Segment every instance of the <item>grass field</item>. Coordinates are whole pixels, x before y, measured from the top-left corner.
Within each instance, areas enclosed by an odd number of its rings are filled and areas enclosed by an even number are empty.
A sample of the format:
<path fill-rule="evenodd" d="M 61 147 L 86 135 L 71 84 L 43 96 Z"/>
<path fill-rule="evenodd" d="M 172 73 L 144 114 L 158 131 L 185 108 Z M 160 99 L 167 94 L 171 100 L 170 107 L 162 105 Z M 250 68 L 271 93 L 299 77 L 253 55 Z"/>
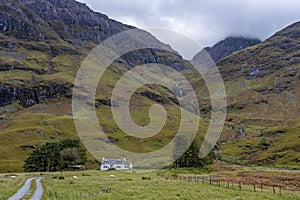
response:
<path fill-rule="evenodd" d="M 258 189 L 255 193 L 252 187 L 243 185 L 241 192 L 237 186 L 227 188 L 225 183 L 221 183 L 221 187 L 214 183 L 211 185 L 207 182 L 189 182 L 185 180 L 180 180 L 166 179 L 166 176 L 158 176 L 158 172 L 146 172 L 139 171 L 135 172 L 113 171 L 106 172 L 96 171 L 80 171 L 76 172 L 62 172 L 63 179 L 59 179 L 61 173 L 43 173 L 44 178 L 42 182 L 45 190 L 43 198 L 52 200 L 71 199 L 223 199 L 296 199 L 300 198 L 300 192 L 282 191 L 281 196 L 277 191 L 274 195 L 271 188 L 265 188 L 262 192 Z M 7 198 L 25 181 L 25 177 L 33 176 L 34 174 L 21 174 L 15 179 L 6 179 L 0 180 L 1 186 L 0 191 L 1 199 Z M 73 179 L 73 176 L 77 176 L 79 179 Z M 169 174 L 171 172 L 162 172 Z M 114 175 L 113 179 L 110 175 Z M 35 174 L 39 176 L 42 174 Z"/>
<path fill-rule="evenodd" d="M 1 175 L 0 173 L 0 199 L 6 199 L 14 194 L 22 185 L 28 177 L 23 174 L 18 174 L 17 178 L 13 179 L 14 178 L 10 178 L 10 175 Z"/>

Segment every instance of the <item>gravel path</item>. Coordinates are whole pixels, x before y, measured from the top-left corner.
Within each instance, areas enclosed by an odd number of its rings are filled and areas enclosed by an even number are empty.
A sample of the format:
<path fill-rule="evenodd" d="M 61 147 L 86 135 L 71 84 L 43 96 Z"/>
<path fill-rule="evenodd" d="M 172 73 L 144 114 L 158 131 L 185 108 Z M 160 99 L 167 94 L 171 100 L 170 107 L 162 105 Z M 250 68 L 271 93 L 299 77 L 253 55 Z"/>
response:
<path fill-rule="evenodd" d="M 34 179 L 36 183 L 36 189 L 33 195 L 30 199 L 31 200 L 40 200 L 42 196 L 44 191 L 42 186 L 41 183 L 41 177 L 36 177 L 38 178 L 28 178 L 23 186 L 12 196 L 7 200 L 20 200 L 29 192 L 31 184 L 31 183 Z"/>
<path fill-rule="evenodd" d="M 41 181 L 42 178 L 37 178 L 36 181 L 36 189 L 33 195 L 30 199 L 31 200 L 40 200 L 42 198 L 44 190 L 42 186 Z"/>

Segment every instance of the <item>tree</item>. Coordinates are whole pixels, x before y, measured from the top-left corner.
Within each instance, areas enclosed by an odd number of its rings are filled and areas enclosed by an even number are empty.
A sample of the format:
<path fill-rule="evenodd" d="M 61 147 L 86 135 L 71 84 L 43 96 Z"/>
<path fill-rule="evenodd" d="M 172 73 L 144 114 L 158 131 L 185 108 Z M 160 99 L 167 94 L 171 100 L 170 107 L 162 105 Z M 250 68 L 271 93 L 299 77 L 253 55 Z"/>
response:
<path fill-rule="evenodd" d="M 174 144 L 173 159 L 174 157 L 175 161 L 174 163 L 175 167 L 183 167 L 185 165 L 186 161 L 186 157 L 187 157 L 185 153 L 183 155 L 182 153 L 182 149 L 184 149 L 188 146 L 188 142 L 189 142 L 187 137 L 183 135 L 178 135 L 175 139 Z"/>
<path fill-rule="evenodd" d="M 56 171 L 65 169 L 75 164 L 84 164 L 86 161 L 86 156 L 85 149 L 80 145 L 80 141 L 78 140 L 67 139 L 59 142 L 46 143 L 45 145 L 41 146 L 29 153 L 28 157 L 24 162 L 24 167 L 25 171 L 29 171 L 33 172 L 38 171 Z"/>
<path fill-rule="evenodd" d="M 197 168 L 199 167 L 203 167 L 209 164 L 211 164 L 215 156 L 213 151 L 210 152 L 207 156 L 203 158 L 199 158 L 199 152 L 201 143 L 200 143 L 198 138 L 195 139 L 191 144 L 187 150 L 181 156 L 178 154 L 180 149 L 187 145 L 187 140 L 188 139 L 183 136 L 175 140 L 175 146 L 173 154 L 174 159 L 176 159 L 175 163 L 174 161 L 174 166 L 179 168 L 186 167 L 193 167 Z"/>

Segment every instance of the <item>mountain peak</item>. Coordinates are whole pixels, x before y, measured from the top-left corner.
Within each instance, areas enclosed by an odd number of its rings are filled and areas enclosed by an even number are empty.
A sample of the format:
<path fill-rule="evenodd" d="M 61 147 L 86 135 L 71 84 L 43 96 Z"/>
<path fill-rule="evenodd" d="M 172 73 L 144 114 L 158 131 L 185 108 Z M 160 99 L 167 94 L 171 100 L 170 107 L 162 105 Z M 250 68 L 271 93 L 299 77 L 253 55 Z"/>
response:
<path fill-rule="evenodd" d="M 224 39 L 225 40 L 220 41 L 211 47 L 206 47 L 201 51 L 194 56 L 193 61 L 199 62 L 203 65 L 203 61 L 201 61 L 201 59 L 206 56 L 203 56 L 206 52 L 211 56 L 212 60 L 216 63 L 223 59 L 224 58 L 235 52 L 246 48 L 260 43 L 262 42 L 259 39 L 255 38 L 248 38 L 240 36 L 230 36 Z"/>

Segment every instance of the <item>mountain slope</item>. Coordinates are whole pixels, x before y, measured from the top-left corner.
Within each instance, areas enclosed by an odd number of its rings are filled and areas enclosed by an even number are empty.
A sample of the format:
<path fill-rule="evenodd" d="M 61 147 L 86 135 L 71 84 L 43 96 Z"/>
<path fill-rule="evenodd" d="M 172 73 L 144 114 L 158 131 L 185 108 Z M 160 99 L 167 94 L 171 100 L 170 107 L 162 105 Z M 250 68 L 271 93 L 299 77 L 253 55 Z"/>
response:
<path fill-rule="evenodd" d="M 0 108 L 0 153 L 0 171 L 22 171 L 23 161 L 30 150 L 46 142 L 59 140 L 65 138 L 78 138 L 72 116 L 71 103 L 72 89 L 76 74 L 83 60 L 92 49 L 101 42 L 111 36 L 133 28 L 111 19 L 104 15 L 93 11 L 83 4 L 72 0 L 9 0 L 0 2 Z M 149 41 L 144 40 L 169 51 L 149 49 L 134 51 L 120 57 L 109 67 L 100 81 L 96 96 L 96 107 L 100 123 L 107 134 L 110 142 L 133 151 L 148 151 L 166 145 L 177 131 L 180 118 L 180 110 L 174 94 L 162 87 L 152 85 L 141 88 L 134 95 L 131 107 L 132 117 L 138 124 L 145 125 L 149 124 L 148 110 L 155 103 L 159 103 L 168 108 L 169 116 L 164 130 L 148 141 L 126 136 L 112 120 L 111 105 L 110 100 L 113 87 L 123 74 L 136 65 L 141 65 L 145 63 L 158 63 L 170 66 L 179 71 L 190 72 L 190 64 L 186 61 L 167 45 L 162 43 L 145 31 L 139 30 Z M 90 164 L 98 165 L 96 160 L 90 155 Z M 102 140 L 106 138 L 96 138 Z M 134 48 L 134 44 L 130 44 Z"/>
<path fill-rule="evenodd" d="M 8 105 L 14 101 L 20 101 L 21 105 L 27 107 L 38 103 L 43 99 L 62 95 L 70 97 L 70 89 L 80 63 L 90 50 L 102 41 L 113 35 L 134 28 L 110 19 L 106 16 L 102 14 L 94 12 L 83 4 L 72 0 L 62 1 L 55 1 L 47 0 L 35 1 L 25 0 L 23 1 L 2 1 L 0 4 L 0 32 L 1 40 L 0 44 L 1 48 L 0 53 L 0 70 L 2 73 L 0 90 L 4 96 L 0 100 L 0 106 Z M 167 54 L 163 54 L 158 51 L 137 51 L 128 56 L 120 62 L 123 62 L 123 66 L 129 68 L 137 64 L 143 64 L 149 62 L 156 63 L 158 59 L 161 64 L 166 64 L 177 69 L 183 69 L 188 63 L 182 60 L 181 56 Z M 171 48 L 152 37 L 151 42 L 154 42 L 174 52 Z M 48 83 L 43 85 L 39 84 L 41 81 Z M 132 60 L 143 60 L 139 61 L 132 62 Z"/>
<path fill-rule="evenodd" d="M 219 62 L 218 66 L 221 72 L 226 85 L 228 104 L 227 128 L 224 131 L 223 145 L 220 150 L 226 155 L 240 159 L 249 164 L 259 164 L 281 166 L 297 167 L 299 162 L 300 154 L 300 129 L 299 125 L 300 115 L 299 93 L 300 79 L 300 61 L 299 57 L 300 49 L 300 22 L 297 22 L 278 32 L 260 44 L 245 49 L 235 53 Z M 228 141 L 229 137 L 234 141 Z"/>

